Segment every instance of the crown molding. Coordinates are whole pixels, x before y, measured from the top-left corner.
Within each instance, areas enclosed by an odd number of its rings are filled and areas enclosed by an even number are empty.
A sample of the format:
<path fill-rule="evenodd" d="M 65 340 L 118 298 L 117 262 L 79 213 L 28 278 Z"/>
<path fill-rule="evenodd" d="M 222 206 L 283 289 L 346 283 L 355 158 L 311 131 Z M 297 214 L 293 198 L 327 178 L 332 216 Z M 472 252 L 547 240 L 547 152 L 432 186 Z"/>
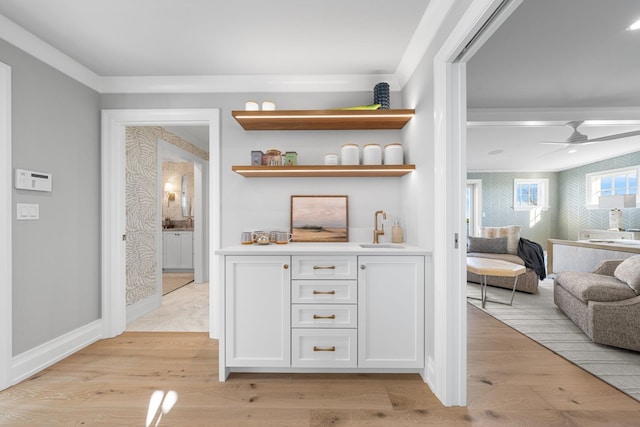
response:
<path fill-rule="evenodd" d="M 63 73 L 94 90 L 99 92 L 101 84 L 99 76 L 49 44 L 19 26 L 4 16 L 0 14 L 0 38 L 31 55 L 36 58 Z"/>
<path fill-rule="evenodd" d="M 483 123 L 493 123 L 500 122 L 507 123 L 511 122 L 518 126 L 523 125 L 533 126 L 559 123 L 563 124 L 569 121 L 578 120 L 601 121 L 630 121 L 637 120 L 640 115 L 640 106 L 636 107 L 588 107 L 564 108 L 470 108 L 467 113 L 467 121 L 475 126 L 479 126 Z"/>
<path fill-rule="evenodd" d="M 233 93 L 256 92 L 332 92 L 371 91 L 376 84 L 382 81 L 389 83 L 390 90 L 398 92 L 401 88 L 395 75 L 386 74 L 368 75 L 245 75 L 233 76 L 229 75 L 221 76 L 153 76 L 131 77 L 101 77 L 101 93 Z"/>
<path fill-rule="evenodd" d="M 406 85 L 419 64 L 423 58 L 429 46 L 431 46 L 437 32 L 441 26 L 453 5 L 454 2 L 450 0 L 431 0 L 428 5 L 403 55 L 395 73 L 398 79 L 401 89 Z"/>

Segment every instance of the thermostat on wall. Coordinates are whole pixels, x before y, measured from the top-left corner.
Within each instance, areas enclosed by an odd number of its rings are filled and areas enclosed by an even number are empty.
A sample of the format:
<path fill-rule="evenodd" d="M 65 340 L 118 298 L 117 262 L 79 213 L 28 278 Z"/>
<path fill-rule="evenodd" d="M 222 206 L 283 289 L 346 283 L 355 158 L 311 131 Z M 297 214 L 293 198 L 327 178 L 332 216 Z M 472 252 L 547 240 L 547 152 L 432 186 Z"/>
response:
<path fill-rule="evenodd" d="M 15 188 L 27 190 L 51 192 L 52 190 L 52 175 L 47 173 L 37 172 L 27 170 L 17 169 L 15 171 Z"/>

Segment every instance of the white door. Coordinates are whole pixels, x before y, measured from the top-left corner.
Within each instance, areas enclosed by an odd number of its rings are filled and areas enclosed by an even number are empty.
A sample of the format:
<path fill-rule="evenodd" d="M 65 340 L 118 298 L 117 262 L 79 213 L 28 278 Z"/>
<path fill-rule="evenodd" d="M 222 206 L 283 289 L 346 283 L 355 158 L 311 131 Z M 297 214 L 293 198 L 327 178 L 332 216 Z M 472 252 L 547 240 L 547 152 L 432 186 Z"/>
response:
<path fill-rule="evenodd" d="M 424 256 L 362 256 L 357 258 L 359 266 L 358 289 L 358 366 L 364 368 L 420 368 L 424 366 Z"/>
<path fill-rule="evenodd" d="M 225 343 L 226 367 L 289 367 L 291 360 L 290 329 L 290 256 L 227 256 L 225 260 L 225 298 L 226 310 Z"/>

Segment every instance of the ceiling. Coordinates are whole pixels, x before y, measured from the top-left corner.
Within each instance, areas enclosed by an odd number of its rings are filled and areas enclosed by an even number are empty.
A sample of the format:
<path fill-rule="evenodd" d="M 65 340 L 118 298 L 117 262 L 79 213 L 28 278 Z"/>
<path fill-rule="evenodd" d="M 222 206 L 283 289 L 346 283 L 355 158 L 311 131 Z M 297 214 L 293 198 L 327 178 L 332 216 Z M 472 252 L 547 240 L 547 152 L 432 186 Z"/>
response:
<path fill-rule="evenodd" d="M 294 75 L 319 74 L 393 74 L 428 4 L 427 0 L 403 0 L 400 8 L 394 0 L 325 0 L 321 1 L 297 0 L 236 0 L 230 1 L 186 0 L 0 0 L 0 13 L 101 76 L 184 76 L 276 74 Z"/>
<path fill-rule="evenodd" d="M 398 76 L 412 45 L 421 40 L 421 21 L 429 5 L 429 0 L 328 0 L 313 3 L 302 0 L 241 0 L 229 1 L 191 0 L 0 0 L 0 13 L 102 78 L 213 76 L 324 76 L 330 79 L 335 76 Z M 640 150 L 640 136 L 579 147 L 579 151 L 570 155 L 562 147 L 539 144 L 539 140 L 564 140 L 572 131 L 562 123 L 570 120 L 609 119 L 607 126 L 584 125 L 581 130 L 591 137 L 640 129 L 640 31 L 630 32 L 624 29 L 640 16 L 640 2 L 633 0 L 606 2 L 599 0 L 525 0 L 469 61 L 467 66 L 469 119 L 473 122 L 468 134 L 468 170 L 561 170 L 605 158 Z M 519 125 L 528 120 L 540 120 L 535 127 Z M 500 154 L 487 154 L 502 149 Z"/>
<path fill-rule="evenodd" d="M 579 130 L 591 138 L 617 133 L 640 130 L 640 31 L 626 31 L 626 27 L 640 17 L 640 2 L 636 0 L 616 0 L 612 2 L 597 0 L 525 0 L 467 63 L 467 86 L 470 126 L 468 130 L 467 166 L 470 171 L 522 170 L 557 171 L 640 150 L 640 136 L 574 147 L 541 144 L 537 141 L 564 141 L 573 131 L 563 124 L 573 120 L 596 119 L 605 125 L 584 124 Z M 523 126 L 521 121 L 538 121 Z M 489 122 L 474 117 L 490 117 Z M 487 154 L 501 149 L 500 154 Z M 617 126 L 623 119 L 626 126 Z M 570 154 L 570 148 L 578 150 Z"/>

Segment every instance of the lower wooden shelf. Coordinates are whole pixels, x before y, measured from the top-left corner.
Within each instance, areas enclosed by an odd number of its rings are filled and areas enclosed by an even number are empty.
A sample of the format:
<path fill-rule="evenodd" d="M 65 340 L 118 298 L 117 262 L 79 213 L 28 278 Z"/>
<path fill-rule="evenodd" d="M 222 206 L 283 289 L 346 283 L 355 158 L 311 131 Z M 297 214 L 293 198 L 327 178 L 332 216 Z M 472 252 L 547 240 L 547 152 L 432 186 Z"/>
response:
<path fill-rule="evenodd" d="M 323 165 L 273 166 L 231 166 L 233 171 L 245 177 L 399 177 L 407 174 L 415 170 L 415 165 L 406 164 L 404 165 L 352 165 L 354 166 L 340 165 L 333 166 Z"/>

